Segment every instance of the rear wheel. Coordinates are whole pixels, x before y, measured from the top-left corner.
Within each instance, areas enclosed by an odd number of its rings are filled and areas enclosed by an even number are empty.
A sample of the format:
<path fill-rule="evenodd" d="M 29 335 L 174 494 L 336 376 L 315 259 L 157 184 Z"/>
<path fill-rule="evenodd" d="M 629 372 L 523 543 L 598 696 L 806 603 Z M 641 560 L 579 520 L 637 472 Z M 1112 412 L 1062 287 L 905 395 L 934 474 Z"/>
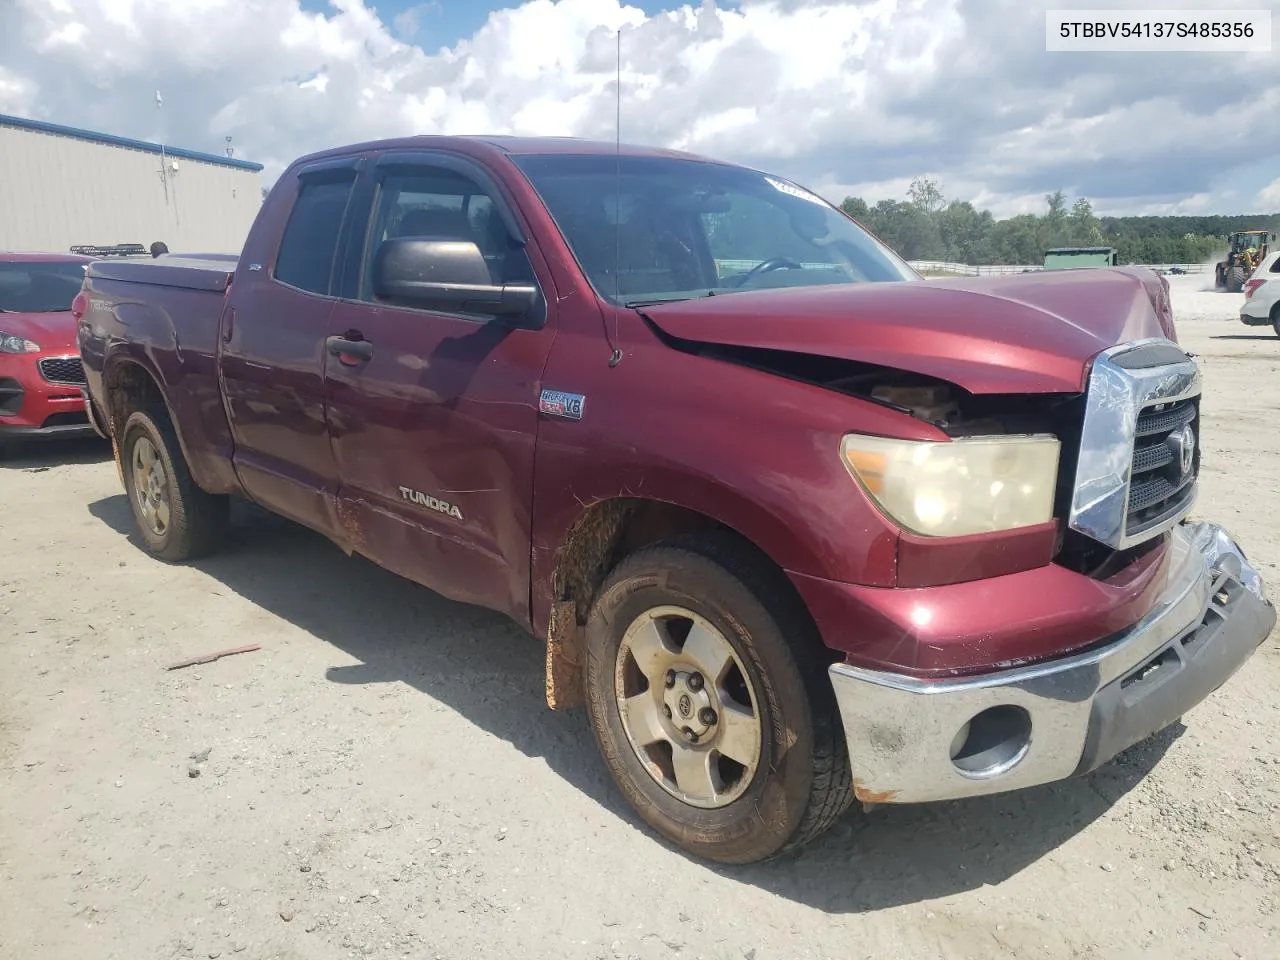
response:
<path fill-rule="evenodd" d="M 721 862 L 744 863 L 765 859 L 801 845 L 829 827 L 853 799 L 847 753 L 821 649 L 801 607 L 755 558 L 731 541 L 704 537 L 644 548 L 623 561 L 608 577 L 593 606 L 587 628 L 587 702 L 593 730 L 612 777 L 637 812 L 665 837 L 694 854 Z"/>
<path fill-rule="evenodd" d="M 198 488 L 192 479 L 176 435 L 165 413 L 158 411 L 137 411 L 129 417 L 122 432 L 120 463 L 135 522 L 148 551 L 164 561 L 179 562 L 197 558 L 214 550 L 220 543 L 228 522 L 229 503 L 227 497 L 211 495 Z"/>
<path fill-rule="evenodd" d="M 1280 302 L 1279 302 L 1271 309 L 1270 318 L 1272 322 L 1273 329 L 1278 337 L 1280 337 Z"/>

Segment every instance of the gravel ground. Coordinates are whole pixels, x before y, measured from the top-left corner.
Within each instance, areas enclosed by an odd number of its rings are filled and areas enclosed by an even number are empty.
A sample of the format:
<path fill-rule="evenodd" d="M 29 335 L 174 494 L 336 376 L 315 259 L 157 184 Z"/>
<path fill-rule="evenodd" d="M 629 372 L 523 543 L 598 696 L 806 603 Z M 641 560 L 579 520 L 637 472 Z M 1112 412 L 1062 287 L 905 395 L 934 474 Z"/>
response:
<path fill-rule="evenodd" d="M 1177 725 L 1084 780 L 981 800 L 854 813 L 802 853 L 772 864 L 726 869 L 687 859 L 642 828 L 605 778 L 582 712 L 558 715 L 543 708 L 540 649 L 503 617 L 452 603 L 338 551 L 312 533 L 249 509 L 238 511 L 235 541 L 223 554 L 188 568 L 153 562 L 133 542 L 128 508 L 107 451 L 91 444 L 43 449 L 0 464 L 0 729 L 0 958 L 189 958 L 507 957 L 608 958 L 1048 958 L 1103 957 L 1273 958 L 1280 955 L 1280 744 L 1280 661 L 1274 636 L 1240 674 Z M 1205 360 L 1205 474 L 1198 512 L 1230 527 L 1273 584 L 1280 581 L 1280 437 L 1273 423 L 1280 340 L 1237 323 L 1240 296 L 1202 291 L 1196 276 L 1172 278 L 1182 339 Z M 191 655 L 253 642 L 262 650 L 174 673 L 163 667 Z"/>

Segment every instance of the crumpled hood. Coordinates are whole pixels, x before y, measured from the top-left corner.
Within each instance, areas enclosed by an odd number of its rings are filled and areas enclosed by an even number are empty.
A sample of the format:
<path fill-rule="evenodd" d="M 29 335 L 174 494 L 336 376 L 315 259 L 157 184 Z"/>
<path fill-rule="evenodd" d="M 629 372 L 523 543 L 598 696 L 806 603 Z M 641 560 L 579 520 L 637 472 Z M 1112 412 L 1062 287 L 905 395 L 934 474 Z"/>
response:
<path fill-rule="evenodd" d="M 76 321 L 70 310 L 51 313 L 0 312 L 0 332 L 25 338 L 38 344 L 42 352 L 59 351 L 77 352 Z"/>
<path fill-rule="evenodd" d="M 940 378 L 976 394 L 1081 392 L 1085 387 L 1088 362 L 1102 350 L 1121 342 L 1154 337 L 1175 338 L 1167 292 L 1160 276 L 1144 268 L 1107 268 L 1036 272 L 1009 276 L 789 288 L 746 292 L 644 307 L 639 310 L 667 335 L 693 342 L 767 349 L 848 359 Z"/>

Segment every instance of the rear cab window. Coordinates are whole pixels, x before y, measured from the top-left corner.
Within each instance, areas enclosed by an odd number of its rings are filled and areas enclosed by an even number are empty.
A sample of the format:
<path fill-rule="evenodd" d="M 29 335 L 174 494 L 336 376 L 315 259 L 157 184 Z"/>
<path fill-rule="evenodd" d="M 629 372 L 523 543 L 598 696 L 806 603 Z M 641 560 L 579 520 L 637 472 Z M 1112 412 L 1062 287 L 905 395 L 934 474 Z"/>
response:
<path fill-rule="evenodd" d="M 274 268 L 274 279 L 302 291 L 327 296 L 331 293 L 337 251 L 341 236 L 341 229 L 354 188 L 354 172 L 348 176 L 322 180 L 303 180 L 281 240 Z"/>

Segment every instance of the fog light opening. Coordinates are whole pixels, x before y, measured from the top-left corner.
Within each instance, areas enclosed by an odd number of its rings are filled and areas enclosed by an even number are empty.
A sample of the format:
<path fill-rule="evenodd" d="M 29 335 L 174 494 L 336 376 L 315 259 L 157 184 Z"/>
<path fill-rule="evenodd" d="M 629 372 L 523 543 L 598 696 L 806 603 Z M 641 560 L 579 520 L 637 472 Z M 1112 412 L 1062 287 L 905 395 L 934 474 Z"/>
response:
<path fill-rule="evenodd" d="M 984 779 L 998 776 L 1012 769 L 1025 755 L 1029 749 L 1032 723 L 1029 713 L 1021 706 L 1003 705 L 986 709 L 973 717 L 958 730 L 951 744 L 951 760 L 957 771 L 964 776 L 974 779 Z"/>

